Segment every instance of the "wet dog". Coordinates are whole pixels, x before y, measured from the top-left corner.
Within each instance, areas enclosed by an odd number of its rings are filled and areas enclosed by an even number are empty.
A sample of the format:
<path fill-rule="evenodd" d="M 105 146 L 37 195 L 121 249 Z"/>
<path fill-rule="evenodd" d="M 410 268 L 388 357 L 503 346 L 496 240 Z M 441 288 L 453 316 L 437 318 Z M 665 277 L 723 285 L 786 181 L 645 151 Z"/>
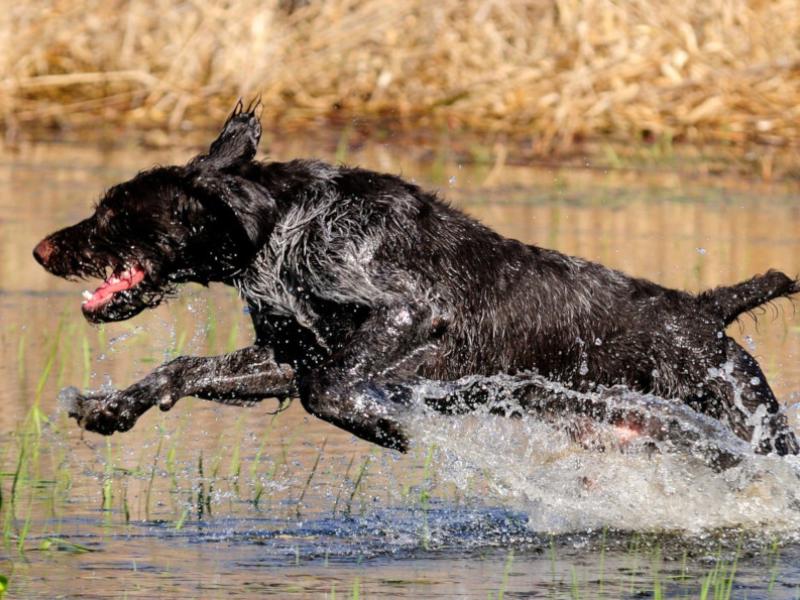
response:
<path fill-rule="evenodd" d="M 35 259 L 51 273 L 66 278 L 98 277 L 104 281 L 94 292 L 84 292 L 83 315 L 93 323 L 127 319 L 158 304 L 184 282 L 221 283 L 236 287 L 248 306 L 256 334 L 254 345 L 220 357 L 178 357 L 125 390 L 93 395 L 74 394 L 72 412 L 84 428 L 106 434 L 129 429 L 143 412 L 156 405 L 167 411 L 179 398 L 190 395 L 232 404 L 247 404 L 269 397 L 298 397 L 308 412 L 381 446 L 405 450 L 409 441 L 403 421 L 415 396 L 410 385 L 419 378 L 449 382 L 446 393 L 421 400 L 445 413 L 473 407 L 491 394 L 474 377 L 502 375 L 519 380 L 558 382 L 565 390 L 587 391 L 632 389 L 670 400 L 721 421 L 760 453 L 798 453 L 797 441 L 757 362 L 724 331 L 739 315 L 769 301 L 800 292 L 799 282 L 775 270 L 733 286 L 693 295 L 634 278 L 598 264 L 503 237 L 415 185 L 395 176 L 308 160 L 281 163 L 254 161 L 261 130 L 257 117 L 239 104 L 208 151 L 183 166 L 156 167 L 109 189 L 89 218 L 46 237 L 34 250 Z M 548 402 L 546 390 L 531 383 L 517 399 L 522 409 L 543 416 L 569 412 L 597 415 L 597 407 L 582 407 L 567 394 Z M 603 407 L 601 416 L 627 428 L 642 429 L 647 419 Z M 649 429 L 670 429 L 667 422 Z"/>

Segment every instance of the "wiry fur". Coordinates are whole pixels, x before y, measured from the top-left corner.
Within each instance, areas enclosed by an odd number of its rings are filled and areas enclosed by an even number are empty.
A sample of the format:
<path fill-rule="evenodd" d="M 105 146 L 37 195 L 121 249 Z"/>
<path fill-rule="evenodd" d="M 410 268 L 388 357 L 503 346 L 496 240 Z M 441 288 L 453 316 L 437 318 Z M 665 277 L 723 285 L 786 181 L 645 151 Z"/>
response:
<path fill-rule="evenodd" d="M 731 286 L 723 286 L 701 293 L 699 297 L 701 302 L 706 304 L 710 310 L 719 315 L 726 326 L 736 320 L 741 314 L 749 312 L 774 300 L 800 292 L 800 280 L 793 279 L 778 271 L 771 270 L 764 274 Z"/>
<path fill-rule="evenodd" d="M 110 195 L 128 194 L 130 203 L 109 213 L 106 197 L 94 217 L 45 239 L 36 251 L 43 265 L 60 276 L 96 272 L 134 249 L 134 260 L 147 266 L 146 288 L 160 289 L 158 282 L 217 281 L 236 286 L 249 306 L 257 335 L 256 346 L 243 350 L 261 356 L 264 377 L 240 384 L 239 399 L 248 401 L 271 394 L 298 395 L 309 411 L 382 446 L 406 448 L 402 417 L 410 398 L 405 382 L 415 377 L 452 381 L 475 376 L 539 374 L 573 389 L 585 391 L 619 385 L 683 402 L 722 421 L 761 452 L 797 453 L 797 443 L 757 363 L 723 332 L 741 311 L 798 291 L 797 282 L 774 270 L 737 285 L 693 295 L 659 286 L 588 261 L 502 237 L 417 186 L 393 176 L 306 160 L 269 164 L 253 160 L 260 130 L 256 117 L 239 106 L 208 153 L 194 159 L 185 167 L 157 168 L 111 190 Z M 163 408 L 185 393 L 196 393 L 197 387 L 176 381 L 221 381 L 217 394 L 212 384 L 202 387 L 204 397 L 230 399 L 234 360 L 217 357 L 169 367 L 150 391 Z M 86 427 L 113 431 L 113 409 L 98 401 L 80 415 Z M 126 318 L 141 309 L 134 296 L 117 300 L 116 310 L 90 315 L 95 320 Z M 140 244 L 138 227 L 158 230 L 157 242 Z M 451 399 L 431 403 L 449 411 L 460 392 L 454 391 Z M 91 246 L 92 240 L 108 240 L 104 256 Z M 291 366 L 291 382 L 278 364 Z M 123 391 L 114 404 L 125 407 Z M 129 404 L 146 408 L 146 401 Z"/>

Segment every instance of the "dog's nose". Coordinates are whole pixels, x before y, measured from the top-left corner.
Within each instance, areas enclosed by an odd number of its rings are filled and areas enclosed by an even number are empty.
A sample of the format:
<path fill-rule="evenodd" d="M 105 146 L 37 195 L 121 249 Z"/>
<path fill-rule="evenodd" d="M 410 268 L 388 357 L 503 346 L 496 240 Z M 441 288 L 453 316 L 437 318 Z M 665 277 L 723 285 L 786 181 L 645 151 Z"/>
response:
<path fill-rule="evenodd" d="M 47 238 L 45 238 L 34 248 L 33 255 L 37 262 L 42 266 L 47 267 L 47 263 L 52 255 L 55 248 L 52 242 Z"/>

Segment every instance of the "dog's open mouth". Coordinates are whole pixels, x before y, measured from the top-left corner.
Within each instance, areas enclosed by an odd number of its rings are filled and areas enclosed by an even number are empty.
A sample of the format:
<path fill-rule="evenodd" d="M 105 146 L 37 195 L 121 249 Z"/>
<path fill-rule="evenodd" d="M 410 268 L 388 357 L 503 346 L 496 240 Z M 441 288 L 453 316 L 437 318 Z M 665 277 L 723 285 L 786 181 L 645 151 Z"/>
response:
<path fill-rule="evenodd" d="M 100 286 L 92 293 L 86 290 L 83 293 L 84 300 L 82 304 L 82 308 L 84 312 L 93 312 L 98 310 L 109 302 L 119 293 L 133 288 L 142 282 L 146 275 L 145 270 L 139 265 L 134 265 L 122 270 L 114 273 Z"/>
<path fill-rule="evenodd" d="M 94 292 L 84 291 L 83 295 L 82 310 L 84 317 L 91 322 L 97 323 L 122 320 L 130 318 L 145 309 L 157 306 L 169 290 L 151 279 L 151 274 L 139 263 L 128 264 L 123 267 L 115 269 Z"/>

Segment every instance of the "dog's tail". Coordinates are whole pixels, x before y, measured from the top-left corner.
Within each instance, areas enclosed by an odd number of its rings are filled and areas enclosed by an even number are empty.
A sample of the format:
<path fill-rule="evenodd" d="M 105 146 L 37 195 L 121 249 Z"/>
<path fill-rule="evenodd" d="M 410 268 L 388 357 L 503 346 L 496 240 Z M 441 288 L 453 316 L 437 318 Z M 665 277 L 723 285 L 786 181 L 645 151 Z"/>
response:
<path fill-rule="evenodd" d="M 783 273 L 775 270 L 769 270 L 765 274 L 755 276 L 743 282 L 729 286 L 722 286 L 702 293 L 697 297 L 702 306 L 723 320 L 726 326 L 733 322 L 743 313 L 754 309 L 763 304 L 781 297 L 787 297 L 800 291 L 800 280 L 791 278 Z"/>

